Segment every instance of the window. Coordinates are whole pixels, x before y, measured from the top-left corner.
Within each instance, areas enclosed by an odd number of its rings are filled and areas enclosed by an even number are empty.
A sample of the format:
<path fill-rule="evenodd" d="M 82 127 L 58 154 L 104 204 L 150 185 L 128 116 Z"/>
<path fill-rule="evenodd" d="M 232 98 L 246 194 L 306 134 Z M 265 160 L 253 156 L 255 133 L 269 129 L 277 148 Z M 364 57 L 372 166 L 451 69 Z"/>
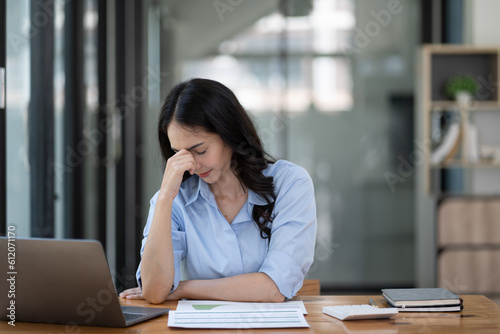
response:
<path fill-rule="evenodd" d="M 30 21 L 29 17 L 30 9 L 30 2 L 26 0 L 20 1 L 7 1 L 6 7 L 8 12 L 6 26 L 7 31 L 6 38 L 6 80 L 7 84 L 6 91 L 6 129 L 7 157 L 6 161 L 7 179 L 7 224 L 16 226 L 16 237 L 29 237 L 31 232 L 30 223 L 31 216 L 30 203 L 30 170 L 28 158 L 28 148 L 27 113 L 30 96 L 30 41 L 29 37 Z"/>
<path fill-rule="evenodd" d="M 350 58 L 348 53 L 355 24 L 354 11 L 354 0 L 314 0 L 311 7 L 307 12 L 297 13 L 293 9 L 289 16 L 276 12 L 259 20 L 252 26 L 242 33 L 221 43 L 217 53 L 203 58 L 184 62 L 183 78 L 198 77 L 212 78 L 222 82 L 230 87 L 249 111 L 256 112 L 270 111 L 303 112 L 311 108 L 323 112 L 348 111 L 353 106 Z"/>

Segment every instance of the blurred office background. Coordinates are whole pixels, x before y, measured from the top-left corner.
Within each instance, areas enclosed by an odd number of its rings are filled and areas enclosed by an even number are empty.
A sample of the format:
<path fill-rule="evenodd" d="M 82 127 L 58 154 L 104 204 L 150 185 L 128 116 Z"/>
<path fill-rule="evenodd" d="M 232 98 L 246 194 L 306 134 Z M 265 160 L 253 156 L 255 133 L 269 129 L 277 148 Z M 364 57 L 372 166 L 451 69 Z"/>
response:
<path fill-rule="evenodd" d="M 5 24 L 1 45 L 6 54 L 6 96 L 4 145 L 2 189 L 6 189 L 6 220 L 1 227 L 3 234 L 8 226 L 15 226 L 17 237 L 91 238 L 102 241 L 119 288 L 135 286 L 134 273 L 139 260 L 139 247 L 151 197 L 158 190 L 162 175 L 162 164 L 156 140 L 156 117 L 170 87 L 181 80 L 193 77 L 214 78 L 231 88 L 255 119 L 267 148 L 274 157 L 287 159 L 307 168 L 315 184 L 318 224 L 315 260 L 308 277 L 319 279 L 324 292 L 379 290 L 385 287 L 435 286 L 435 265 L 419 255 L 433 240 L 418 241 L 416 174 L 412 165 L 396 184 L 390 178 L 414 150 L 414 123 L 418 51 L 423 43 L 452 43 L 478 45 L 500 45 L 499 25 L 494 13 L 500 12 L 500 3 L 494 0 L 203 0 L 68 0 L 1 0 Z M 500 183 L 489 188 L 490 194 L 500 193 Z"/>

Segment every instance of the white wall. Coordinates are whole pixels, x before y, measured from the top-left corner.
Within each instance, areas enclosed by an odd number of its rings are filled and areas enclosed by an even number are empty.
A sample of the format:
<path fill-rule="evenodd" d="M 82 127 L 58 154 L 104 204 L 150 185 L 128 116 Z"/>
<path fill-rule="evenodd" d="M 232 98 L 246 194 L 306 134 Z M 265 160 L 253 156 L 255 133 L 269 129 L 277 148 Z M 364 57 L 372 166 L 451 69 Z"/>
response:
<path fill-rule="evenodd" d="M 496 0 L 465 0 L 464 4 L 465 6 L 465 36 L 464 36 L 466 44 L 479 45 L 500 45 L 500 22 L 498 18 L 498 13 L 500 13 L 500 1 Z"/>

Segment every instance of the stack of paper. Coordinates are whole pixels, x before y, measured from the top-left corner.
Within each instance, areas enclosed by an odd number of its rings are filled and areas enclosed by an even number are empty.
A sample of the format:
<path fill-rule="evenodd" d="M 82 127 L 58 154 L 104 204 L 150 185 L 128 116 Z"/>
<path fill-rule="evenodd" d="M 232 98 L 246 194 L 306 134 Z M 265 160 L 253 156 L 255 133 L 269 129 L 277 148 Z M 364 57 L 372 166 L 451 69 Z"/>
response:
<path fill-rule="evenodd" d="M 303 316 L 307 313 L 302 301 L 294 301 L 282 303 L 246 303 L 215 301 L 191 301 L 179 301 L 176 311 L 170 311 L 168 317 L 168 326 L 172 327 L 191 328 L 234 328 L 238 329 L 255 328 L 281 328 L 310 327 Z"/>
<path fill-rule="evenodd" d="M 424 288 L 415 288 L 411 289 L 382 289 L 383 296 L 390 305 L 398 308 L 399 311 L 414 312 L 438 312 L 461 311 L 463 308 L 462 300 L 459 296 L 448 290 L 443 288 L 432 288 L 428 289 Z"/>

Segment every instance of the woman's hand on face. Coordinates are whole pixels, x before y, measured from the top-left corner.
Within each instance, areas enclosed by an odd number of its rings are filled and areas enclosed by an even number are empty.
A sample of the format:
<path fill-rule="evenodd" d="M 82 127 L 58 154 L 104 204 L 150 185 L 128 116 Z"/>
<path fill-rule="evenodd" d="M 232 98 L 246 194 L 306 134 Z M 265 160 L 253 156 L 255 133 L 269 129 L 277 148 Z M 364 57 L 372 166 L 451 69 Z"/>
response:
<path fill-rule="evenodd" d="M 119 294 L 120 299 L 121 298 L 128 299 L 144 299 L 142 292 L 142 290 L 138 287 L 134 288 L 133 288 L 125 290 Z"/>
<path fill-rule="evenodd" d="M 177 195 L 183 178 L 184 173 L 187 171 L 192 175 L 196 172 L 196 162 L 192 153 L 185 149 L 182 149 L 168 159 L 165 170 L 161 187 L 160 193 L 167 196 L 172 199 Z"/>

